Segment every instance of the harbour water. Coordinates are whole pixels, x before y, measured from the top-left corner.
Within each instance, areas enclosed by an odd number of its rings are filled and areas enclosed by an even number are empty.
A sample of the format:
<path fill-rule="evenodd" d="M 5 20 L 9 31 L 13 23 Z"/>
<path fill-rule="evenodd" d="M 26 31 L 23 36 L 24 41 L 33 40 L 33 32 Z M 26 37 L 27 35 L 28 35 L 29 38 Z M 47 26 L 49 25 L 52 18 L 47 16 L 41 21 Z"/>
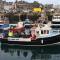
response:
<path fill-rule="evenodd" d="M 0 43 L 0 60 L 60 60 L 60 45 L 55 45 L 47 46 L 33 47 L 32 46 L 30 47 L 25 46 L 24 48 L 24 46 L 16 45 L 12 44 L 14 45 L 8 44 L 6 44 Z"/>

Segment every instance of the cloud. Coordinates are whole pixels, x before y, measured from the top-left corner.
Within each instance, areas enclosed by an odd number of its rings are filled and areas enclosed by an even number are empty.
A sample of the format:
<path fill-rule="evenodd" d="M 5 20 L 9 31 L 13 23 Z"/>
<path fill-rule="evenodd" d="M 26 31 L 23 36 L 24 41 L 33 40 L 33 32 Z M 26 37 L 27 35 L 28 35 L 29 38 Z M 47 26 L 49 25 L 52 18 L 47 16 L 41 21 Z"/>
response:
<path fill-rule="evenodd" d="M 55 4 L 53 5 L 58 4 L 60 4 L 60 0 L 24 0 L 29 2 L 38 1 L 39 3 L 46 4 Z"/>
<path fill-rule="evenodd" d="M 60 0 L 22 0 L 24 1 L 33 2 L 34 1 L 38 1 L 39 3 L 46 4 L 60 4 Z M 17 1 L 15 0 L 5 0 L 8 1 Z"/>

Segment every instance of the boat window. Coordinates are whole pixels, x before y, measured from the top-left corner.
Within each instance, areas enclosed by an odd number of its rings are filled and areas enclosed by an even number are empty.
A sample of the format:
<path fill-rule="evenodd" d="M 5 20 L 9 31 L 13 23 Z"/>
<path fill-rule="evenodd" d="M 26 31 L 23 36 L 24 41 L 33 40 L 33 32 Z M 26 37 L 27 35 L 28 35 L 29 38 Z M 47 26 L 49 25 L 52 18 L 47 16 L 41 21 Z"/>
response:
<path fill-rule="evenodd" d="M 53 17 L 53 19 L 60 19 L 60 17 Z"/>
<path fill-rule="evenodd" d="M 55 32 L 59 32 L 56 30 L 52 31 Z"/>
<path fill-rule="evenodd" d="M 49 30 L 47 30 L 47 34 L 49 34 Z"/>
<path fill-rule="evenodd" d="M 31 25 L 25 25 L 25 28 L 31 28 L 33 26 Z"/>
<path fill-rule="evenodd" d="M 39 34 L 39 31 L 37 31 L 37 34 Z"/>
<path fill-rule="evenodd" d="M 52 20 L 52 24 L 60 24 L 60 22 L 53 22 Z"/>
<path fill-rule="evenodd" d="M 46 30 L 44 30 L 44 34 L 46 34 Z"/>
<path fill-rule="evenodd" d="M 50 27 L 54 28 L 58 28 L 56 29 L 60 28 L 60 26 L 56 25 L 58 26 L 55 25 Z"/>
<path fill-rule="evenodd" d="M 41 34 L 49 34 L 49 30 L 41 30 Z"/>
<path fill-rule="evenodd" d="M 45 31 L 41 30 L 41 34 L 45 33 L 43 32 Z"/>

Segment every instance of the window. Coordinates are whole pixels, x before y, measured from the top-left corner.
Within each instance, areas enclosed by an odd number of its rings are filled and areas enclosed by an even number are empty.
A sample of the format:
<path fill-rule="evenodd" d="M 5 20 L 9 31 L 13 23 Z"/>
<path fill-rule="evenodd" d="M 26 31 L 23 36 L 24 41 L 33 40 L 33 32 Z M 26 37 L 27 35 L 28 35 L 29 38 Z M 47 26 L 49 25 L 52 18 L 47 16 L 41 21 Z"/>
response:
<path fill-rule="evenodd" d="M 47 34 L 49 34 L 49 30 L 47 30 Z"/>
<path fill-rule="evenodd" d="M 41 30 L 41 34 L 49 34 L 49 30 Z"/>
<path fill-rule="evenodd" d="M 41 34 L 43 34 L 43 30 L 41 30 Z"/>
<path fill-rule="evenodd" d="M 58 30 L 54 30 L 53 32 L 55 33 L 56 32 L 57 34 Z"/>
<path fill-rule="evenodd" d="M 39 34 L 39 31 L 37 31 L 37 34 Z"/>
<path fill-rule="evenodd" d="M 60 22 L 53 22 L 52 20 L 52 24 L 60 24 Z"/>
<path fill-rule="evenodd" d="M 46 34 L 46 30 L 44 30 L 44 34 Z"/>

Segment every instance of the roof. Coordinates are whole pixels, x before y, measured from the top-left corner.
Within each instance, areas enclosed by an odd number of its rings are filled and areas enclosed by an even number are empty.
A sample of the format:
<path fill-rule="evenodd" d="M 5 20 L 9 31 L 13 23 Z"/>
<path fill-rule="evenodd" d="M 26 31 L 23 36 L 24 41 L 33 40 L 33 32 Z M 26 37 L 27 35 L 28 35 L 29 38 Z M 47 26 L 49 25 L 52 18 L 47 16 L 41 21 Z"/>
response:
<path fill-rule="evenodd" d="M 50 26 L 46 25 L 40 29 L 43 30 L 50 30 L 51 29 Z"/>

